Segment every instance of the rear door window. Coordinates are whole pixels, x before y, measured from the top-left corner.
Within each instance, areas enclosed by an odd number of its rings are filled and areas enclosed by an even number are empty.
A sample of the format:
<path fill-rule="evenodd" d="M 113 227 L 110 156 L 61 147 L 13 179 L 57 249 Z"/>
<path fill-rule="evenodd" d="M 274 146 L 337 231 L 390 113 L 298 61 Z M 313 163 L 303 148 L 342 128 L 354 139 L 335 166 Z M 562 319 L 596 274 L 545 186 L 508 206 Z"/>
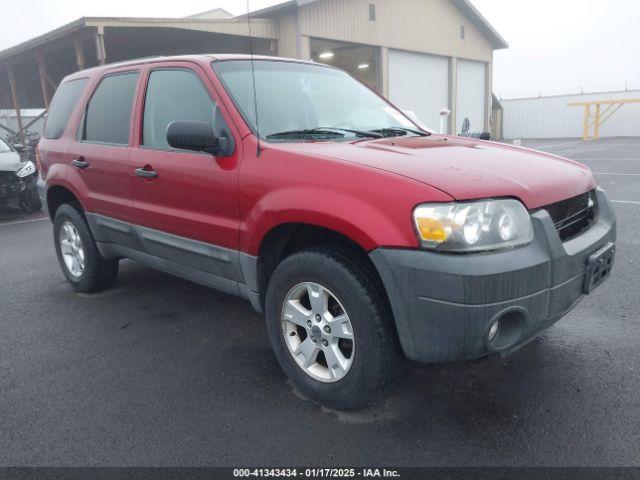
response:
<path fill-rule="evenodd" d="M 81 140 L 89 142 L 123 145 L 127 145 L 129 141 L 131 114 L 138 77 L 138 72 L 132 72 L 107 76 L 103 79 L 95 91 L 86 109 Z"/>
<path fill-rule="evenodd" d="M 189 70 L 177 69 L 153 70 L 149 78 L 145 100 L 143 123 L 143 133 L 142 144 L 148 147 L 171 149 L 166 138 L 167 125 L 175 121 L 199 121 L 214 124 L 216 117 L 216 105 L 197 75 Z"/>
<path fill-rule="evenodd" d="M 44 137 L 48 139 L 58 139 L 62 136 L 67 125 L 70 117 L 89 79 L 83 78 L 84 79 L 72 80 L 64 83 L 58 88 L 50 106 L 44 132 Z"/>

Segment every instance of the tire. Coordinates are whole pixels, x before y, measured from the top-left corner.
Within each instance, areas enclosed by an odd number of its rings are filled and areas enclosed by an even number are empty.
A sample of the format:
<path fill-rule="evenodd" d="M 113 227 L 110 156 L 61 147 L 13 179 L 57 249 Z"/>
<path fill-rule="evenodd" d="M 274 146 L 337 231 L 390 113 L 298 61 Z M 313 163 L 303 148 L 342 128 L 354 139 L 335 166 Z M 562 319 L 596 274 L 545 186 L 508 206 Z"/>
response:
<path fill-rule="evenodd" d="M 75 291 L 82 293 L 95 293 L 110 288 L 116 280 L 119 264 L 118 260 L 109 260 L 102 257 L 98 250 L 85 218 L 76 207 L 69 204 L 64 204 L 57 209 L 54 220 L 54 242 L 59 263 L 65 276 Z M 67 263 L 65 256 L 68 260 L 70 255 L 63 255 L 63 247 L 60 239 L 68 238 L 67 229 L 74 231 L 77 235 L 84 257 L 83 268 L 78 270 L 74 273 Z"/>
<path fill-rule="evenodd" d="M 374 401 L 390 383 L 393 371 L 400 357 L 396 332 L 383 288 L 370 266 L 355 253 L 347 250 L 326 247 L 299 252 L 288 257 L 280 263 L 274 272 L 267 288 L 265 306 L 267 329 L 271 345 L 282 368 L 297 388 L 309 398 L 327 407 L 344 410 L 362 407 Z M 320 286 L 326 290 L 329 304 L 337 313 L 328 315 L 332 323 L 324 323 L 324 315 L 316 316 L 309 295 L 318 295 Z M 295 355 L 296 351 L 310 351 L 309 348 L 315 348 L 323 353 L 318 353 L 313 366 L 306 369 L 303 365 L 312 354 L 307 357 L 302 353 Z M 319 338 L 313 328 L 317 324 L 320 330 L 333 326 L 331 334 Z M 351 330 L 353 341 L 339 339 L 337 345 L 332 335 L 339 336 Z M 348 318 L 350 329 L 335 325 L 336 318 Z M 301 318 L 291 314 L 290 299 L 303 313 Z M 335 352 L 336 344 L 340 350 L 337 355 L 342 359 L 336 363 L 336 354 L 327 349 L 331 348 Z M 295 317 L 298 323 L 306 323 L 306 328 L 288 320 Z M 329 357 L 338 368 L 329 368 Z M 348 369 L 341 368 L 348 363 Z M 310 339 L 315 345 L 308 344 Z"/>
<path fill-rule="evenodd" d="M 33 213 L 42 210 L 42 203 L 38 193 L 37 188 L 32 188 L 26 192 L 21 200 L 20 205 L 22 209 L 29 213 Z"/>

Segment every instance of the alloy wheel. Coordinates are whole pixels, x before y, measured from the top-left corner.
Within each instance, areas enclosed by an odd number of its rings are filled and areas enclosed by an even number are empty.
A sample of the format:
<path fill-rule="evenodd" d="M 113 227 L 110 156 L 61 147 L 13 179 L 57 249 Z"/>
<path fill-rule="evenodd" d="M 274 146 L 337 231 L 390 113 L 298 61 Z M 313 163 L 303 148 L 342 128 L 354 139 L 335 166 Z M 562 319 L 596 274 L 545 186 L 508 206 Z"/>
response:
<path fill-rule="evenodd" d="M 292 357 L 300 368 L 308 375 L 316 380 L 327 383 L 337 382 L 346 376 L 353 363 L 355 351 L 355 342 L 353 329 L 349 316 L 339 299 L 330 291 L 319 283 L 305 282 L 294 286 L 286 296 L 282 309 L 281 321 L 284 340 Z"/>
<path fill-rule="evenodd" d="M 65 265 L 68 271 L 73 277 L 78 278 L 83 274 L 85 266 L 86 257 L 85 252 L 79 232 L 73 224 L 69 221 L 65 221 L 60 228 L 59 238 L 61 252 Z"/>

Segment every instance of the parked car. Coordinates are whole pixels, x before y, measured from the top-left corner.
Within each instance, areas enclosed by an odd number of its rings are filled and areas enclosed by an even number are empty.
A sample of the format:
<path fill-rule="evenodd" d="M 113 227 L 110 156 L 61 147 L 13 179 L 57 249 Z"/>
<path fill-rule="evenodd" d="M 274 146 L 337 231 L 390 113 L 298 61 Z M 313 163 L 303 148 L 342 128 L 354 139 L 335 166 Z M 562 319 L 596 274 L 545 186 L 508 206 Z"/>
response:
<path fill-rule="evenodd" d="M 469 118 L 464 118 L 462 126 L 462 130 L 459 136 L 463 137 L 467 137 L 484 140 L 491 140 L 491 132 L 473 132 L 470 130 L 471 126 Z"/>
<path fill-rule="evenodd" d="M 323 404 L 342 409 L 359 407 L 377 397 L 391 380 L 402 357 L 432 364 L 514 352 L 553 324 L 610 275 L 615 250 L 616 226 L 611 206 L 590 170 L 576 162 L 541 152 L 477 140 L 427 133 L 392 105 L 340 69 L 301 61 L 234 55 L 201 55 L 135 61 L 78 72 L 64 79 L 53 100 L 41 144 L 41 190 L 53 222 L 55 248 L 64 274 L 75 290 L 90 294 L 113 286 L 122 257 L 248 299 L 266 318 L 266 333 L 281 367 L 303 393 Z"/>
<path fill-rule="evenodd" d="M 27 212 L 33 212 L 41 210 L 42 206 L 38 192 L 37 183 L 37 173 L 35 164 L 31 161 L 23 161 L 19 154 L 26 149 L 22 145 L 18 144 L 11 147 L 0 138 L 0 206 L 12 206 L 21 208 Z"/>

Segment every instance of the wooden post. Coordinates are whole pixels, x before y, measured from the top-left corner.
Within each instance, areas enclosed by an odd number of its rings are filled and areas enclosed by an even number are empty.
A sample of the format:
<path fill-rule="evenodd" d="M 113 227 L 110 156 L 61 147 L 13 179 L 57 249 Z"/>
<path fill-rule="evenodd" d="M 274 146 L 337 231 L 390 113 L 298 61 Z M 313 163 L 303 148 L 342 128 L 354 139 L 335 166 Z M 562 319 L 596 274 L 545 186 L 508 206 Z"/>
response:
<path fill-rule="evenodd" d="M 589 140 L 589 134 L 590 112 L 590 105 L 585 103 L 584 107 L 585 111 L 584 112 L 583 136 L 583 138 L 584 142 L 585 141 Z"/>
<path fill-rule="evenodd" d="M 45 61 L 40 51 L 36 50 L 35 52 L 36 58 L 39 77 L 40 81 L 44 105 L 46 110 L 48 110 L 50 102 L 49 92 L 47 78 Z"/>
<path fill-rule="evenodd" d="M 600 127 L 601 119 L 601 105 L 597 103 L 596 107 L 595 122 L 594 134 L 593 139 L 596 140 L 599 138 Z"/>
<path fill-rule="evenodd" d="M 493 63 L 488 61 L 485 65 L 485 105 L 484 132 L 491 131 L 492 101 L 493 95 L 492 87 L 493 79 Z"/>
<path fill-rule="evenodd" d="M 18 126 L 18 131 L 21 143 L 24 144 L 25 141 L 24 132 L 21 114 L 19 100 L 17 93 L 17 87 L 14 74 L 13 69 L 10 64 L 6 64 L 6 68 L 7 68 L 10 86 L 14 109 L 15 109 Z"/>
<path fill-rule="evenodd" d="M 82 43 L 78 37 L 75 34 L 73 38 L 73 43 L 78 71 L 85 70 L 86 66 L 84 51 Z"/>
<path fill-rule="evenodd" d="M 458 90 L 457 86 L 458 80 L 458 57 L 451 57 L 449 61 L 449 83 L 448 87 L 449 103 L 448 109 L 449 108 L 451 112 L 449 119 L 449 134 L 453 135 L 457 135 L 457 110 Z"/>
<path fill-rule="evenodd" d="M 47 73 L 46 78 L 46 79 L 48 83 L 54 91 L 57 89 L 57 85 L 51 78 Z"/>
<path fill-rule="evenodd" d="M 104 38 L 104 27 L 98 26 L 96 32 L 95 38 L 96 46 L 96 54 L 97 60 L 99 65 L 106 65 L 106 52 Z"/>
<path fill-rule="evenodd" d="M 379 53 L 379 91 L 385 98 L 389 98 L 390 92 L 390 88 L 389 84 L 390 79 L 389 66 L 389 51 L 388 47 L 381 47 Z"/>

